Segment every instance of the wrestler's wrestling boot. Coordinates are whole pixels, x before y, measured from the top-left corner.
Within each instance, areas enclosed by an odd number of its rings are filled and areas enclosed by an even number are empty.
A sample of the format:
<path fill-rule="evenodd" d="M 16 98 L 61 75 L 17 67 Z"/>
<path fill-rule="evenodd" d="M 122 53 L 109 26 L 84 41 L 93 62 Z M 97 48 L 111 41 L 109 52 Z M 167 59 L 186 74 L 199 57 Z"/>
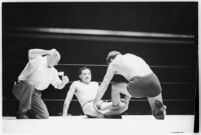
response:
<path fill-rule="evenodd" d="M 156 99 L 155 104 L 156 108 L 152 111 L 153 114 L 156 119 L 163 120 L 165 119 L 166 112 L 166 108 L 168 108 L 164 105 L 163 104 L 161 101 L 157 100 Z"/>

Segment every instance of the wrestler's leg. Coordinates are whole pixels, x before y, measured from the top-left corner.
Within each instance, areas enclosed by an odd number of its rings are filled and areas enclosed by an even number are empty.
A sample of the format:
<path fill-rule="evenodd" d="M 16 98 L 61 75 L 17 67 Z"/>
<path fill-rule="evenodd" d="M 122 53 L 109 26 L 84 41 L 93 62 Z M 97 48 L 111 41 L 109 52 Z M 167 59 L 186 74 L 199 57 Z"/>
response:
<path fill-rule="evenodd" d="M 93 102 L 90 102 L 86 104 L 82 109 L 84 114 L 89 118 L 104 118 L 104 115 L 96 110 L 94 107 L 94 106 Z"/>
<path fill-rule="evenodd" d="M 120 93 L 124 94 L 126 99 L 126 100 L 130 100 L 130 98 L 127 98 L 132 96 L 128 93 L 127 88 L 127 83 L 114 83 L 113 85 L 112 83 L 112 87 L 111 94 L 112 92 L 111 96 L 112 102 L 114 106 L 119 104 L 120 100 L 121 100 L 120 95 Z"/>
<path fill-rule="evenodd" d="M 128 103 L 130 99 L 131 96 L 130 95 L 127 91 L 127 83 L 114 83 L 113 85 L 112 83 L 111 98 L 112 102 L 104 103 L 101 105 L 101 110 L 104 115 L 116 115 L 120 114 L 124 112 L 128 109 Z M 125 99 L 122 100 L 127 102 L 121 102 L 120 92 L 121 93 L 125 95 Z"/>
<path fill-rule="evenodd" d="M 120 98 L 120 93 L 121 93 L 127 96 L 129 95 L 130 98 L 130 96 L 126 89 L 127 85 L 126 83 L 114 83 L 116 84 L 112 84 L 111 97 L 112 102 L 104 102 L 104 104 L 101 104 L 101 110 L 106 110 L 112 107 L 112 105 L 114 106 L 119 104 L 121 99 Z"/>
<path fill-rule="evenodd" d="M 131 97 L 132 96 L 128 93 L 127 89 L 127 85 L 129 84 L 125 83 L 116 83 L 112 84 L 112 91 L 118 91 L 118 92 Z"/>
<path fill-rule="evenodd" d="M 166 107 L 164 104 L 163 106 L 162 90 L 158 77 L 155 74 L 153 75 L 149 78 L 146 80 L 149 80 L 149 86 L 150 90 L 149 91 L 154 93 L 158 95 L 153 96 L 149 96 L 147 97 L 152 111 L 152 113 L 156 119 L 164 119 L 166 114 Z"/>
<path fill-rule="evenodd" d="M 129 101 L 131 96 L 130 95 L 127 90 L 127 83 L 114 83 L 113 85 L 112 83 L 111 98 L 112 102 L 108 102 L 101 105 L 101 110 L 103 111 L 108 109 L 112 107 L 113 106 L 115 106 L 119 104 L 121 99 L 120 97 L 120 93 L 124 94 L 125 95 L 125 99 L 128 103 Z"/>
<path fill-rule="evenodd" d="M 161 102 L 162 103 L 163 103 L 162 96 L 161 92 L 158 96 L 153 97 L 149 97 L 147 98 L 149 103 L 152 110 L 155 108 L 155 101 L 157 100 Z"/>
<path fill-rule="evenodd" d="M 108 109 L 112 107 L 112 102 L 107 102 L 103 101 L 101 105 L 101 110 L 103 111 Z"/>
<path fill-rule="evenodd" d="M 150 105 L 152 112 L 152 113 L 156 119 L 164 119 L 166 114 L 166 107 L 167 106 L 163 105 L 162 95 L 161 92 L 158 96 L 152 97 L 148 97 L 148 101 Z"/>
<path fill-rule="evenodd" d="M 105 110 L 100 109 L 102 110 L 100 110 L 102 114 L 107 115 L 117 115 L 121 114 L 127 110 L 128 108 L 128 103 L 126 103 L 120 102 L 118 107 L 114 108 L 114 105 L 113 107 L 112 102 L 106 102 L 108 103 L 104 103 L 100 106 L 104 105 L 102 106 L 106 106 L 108 107 L 103 109 Z"/>

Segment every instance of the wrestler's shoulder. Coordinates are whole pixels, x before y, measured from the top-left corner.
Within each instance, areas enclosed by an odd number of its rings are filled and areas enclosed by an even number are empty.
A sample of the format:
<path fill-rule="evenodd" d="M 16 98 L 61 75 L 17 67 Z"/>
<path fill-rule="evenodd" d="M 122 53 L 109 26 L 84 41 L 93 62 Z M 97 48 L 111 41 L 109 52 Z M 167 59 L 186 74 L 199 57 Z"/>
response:
<path fill-rule="evenodd" d="M 95 81 L 91 81 L 91 84 L 98 85 L 99 85 L 99 83 Z"/>
<path fill-rule="evenodd" d="M 78 80 L 75 81 L 74 82 L 73 80 L 72 85 L 76 85 L 75 86 L 80 84 L 80 81 Z"/>

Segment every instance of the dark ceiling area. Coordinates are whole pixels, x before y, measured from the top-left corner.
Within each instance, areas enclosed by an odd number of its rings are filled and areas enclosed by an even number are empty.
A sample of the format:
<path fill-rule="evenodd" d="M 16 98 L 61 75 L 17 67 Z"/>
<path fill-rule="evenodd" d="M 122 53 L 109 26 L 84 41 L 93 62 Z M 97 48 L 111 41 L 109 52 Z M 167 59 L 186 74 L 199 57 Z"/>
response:
<path fill-rule="evenodd" d="M 197 33 L 198 9 L 196 2 L 123 2 L 68 2 L 52 2 L 34 3 L 29 2 L 27 3 L 3 3 L 2 8 L 3 9 L 2 14 L 3 20 L 2 22 L 3 28 L 14 27 L 42 27 L 65 28 L 72 28 L 95 29 L 118 30 L 134 31 L 167 33 L 184 34 L 190 34 L 194 35 Z"/>

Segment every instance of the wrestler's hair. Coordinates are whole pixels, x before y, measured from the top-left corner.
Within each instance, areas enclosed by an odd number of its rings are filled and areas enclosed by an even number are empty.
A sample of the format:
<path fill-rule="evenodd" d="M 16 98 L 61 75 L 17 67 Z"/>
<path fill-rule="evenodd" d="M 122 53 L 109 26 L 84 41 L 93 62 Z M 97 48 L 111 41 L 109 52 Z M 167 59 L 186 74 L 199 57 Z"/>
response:
<path fill-rule="evenodd" d="M 91 69 L 89 67 L 85 66 L 81 68 L 78 70 L 78 76 L 81 74 L 83 70 L 87 69 L 91 71 Z"/>
<path fill-rule="evenodd" d="M 108 65 L 111 61 L 110 60 L 115 58 L 117 55 L 122 54 L 118 51 L 114 50 L 115 51 L 110 51 L 108 54 L 107 59 L 106 57 L 106 62 Z"/>

